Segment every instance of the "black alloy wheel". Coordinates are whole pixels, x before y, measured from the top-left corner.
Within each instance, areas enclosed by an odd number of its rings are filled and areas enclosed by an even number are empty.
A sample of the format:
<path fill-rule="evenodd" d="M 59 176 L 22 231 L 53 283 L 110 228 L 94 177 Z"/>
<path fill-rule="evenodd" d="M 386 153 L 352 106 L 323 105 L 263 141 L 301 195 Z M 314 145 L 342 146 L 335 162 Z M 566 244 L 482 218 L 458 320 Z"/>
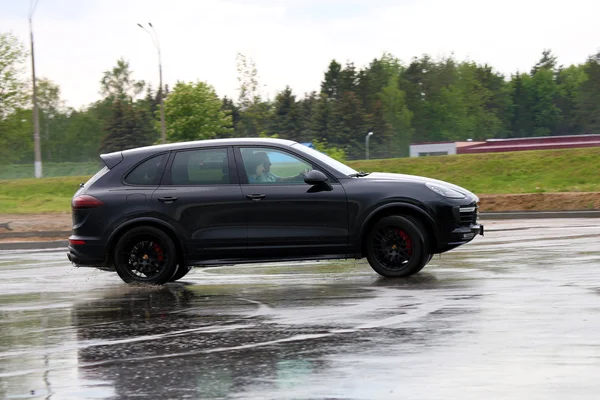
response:
<path fill-rule="evenodd" d="M 383 218 L 373 226 L 367 238 L 367 258 L 372 268 L 381 275 L 387 277 L 405 277 L 419 272 L 429 260 L 429 254 L 426 250 L 427 245 L 426 233 L 418 221 L 409 217 L 397 216 L 389 216 Z"/>
<path fill-rule="evenodd" d="M 122 280 L 128 283 L 140 283 L 163 284 L 169 281 L 177 272 L 177 258 L 176 249 L 171 239 L 162 231 L 153 227 L 136 227 L 125 233 L 119 240 L 115 249 L 115 267 Z"/>
<path fill-rule="evenodd" d="M 390 269 L 399 269 L 403 267 L 409 262 L 413 255 L 413 241 L 406 231 L 395 226 L 386 225 L 382 227 L 375 233 L 373 247 L 377 261 L 383 265 Z"/>

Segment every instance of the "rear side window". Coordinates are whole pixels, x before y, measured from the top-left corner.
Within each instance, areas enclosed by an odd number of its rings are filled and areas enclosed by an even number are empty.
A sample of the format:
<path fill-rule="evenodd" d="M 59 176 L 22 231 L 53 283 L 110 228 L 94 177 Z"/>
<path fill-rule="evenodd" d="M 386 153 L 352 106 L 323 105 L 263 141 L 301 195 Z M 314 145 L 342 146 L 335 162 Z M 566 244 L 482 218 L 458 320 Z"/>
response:
<path fill-rule="evenodd" d="M 109 167 L 105 166 L 101 169 L 84 184 L 84 188 L 85 187 L 89 188 L 90 187 L 98 180 L 103 176 L 109 171 Z"/>
<path fill-rule="evenodd" d="M 230 182 L 228 157 L 226 149 L 202 149 L 198 150 L 183 151 L 176 153 L 170 172 L 172 185 L 200 185 L 223 184 L 229 184 Z"/>
<path fill-rule="evenodd" d="M 162 154 L 151 158 L 143 162 L 134 168 L 125 178 L 125 183 L 133 185 L 158 185 L 160 180 L 166 154 Z"/>

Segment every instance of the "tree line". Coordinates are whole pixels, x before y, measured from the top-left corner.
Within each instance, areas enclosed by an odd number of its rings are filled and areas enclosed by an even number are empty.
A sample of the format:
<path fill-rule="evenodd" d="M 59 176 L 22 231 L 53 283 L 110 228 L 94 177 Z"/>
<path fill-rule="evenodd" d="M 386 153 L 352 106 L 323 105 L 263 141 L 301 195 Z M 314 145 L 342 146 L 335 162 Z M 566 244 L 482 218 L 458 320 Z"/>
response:
<path fill-rule="evenodd" d="M 237 99 L 219 97 L 212 86 L 204 82 L 177 82 L 174 87 L 154 88 L 142 81 L 137 81 L 129 63 L 122 59 L 100 77 L 101 100 L 80 109 L 66 107 L 57 85 L 46 78 L 38 80 L 42 158 L 44 162 L 75 162 L 96 160 L 99 153 L 120 150 L 158 143 L 160 135 L 159 112 L 161 96 L 164 102 L 168 142 L 229 137 L 277 137 L 312 143 L 339 158 L 359 159 L 364 157 L 364 137 L 369 132 L 375 133 L 370 140 L 371 158 L 407 157 L 409 144 L 413 142 L 479 140 L 502 138 L 600 133 L 600 53 L 591 56 L 583 63 L 566 67 L 559 64 L 550 50 L 544 50 L 539 61 L 528 71 L 518 71 L 505 77 L 490 66 L 448 57 L 436 60 L 425 54 L 405 64 L 390 54 L 385 54 L 359 69 L 351 62 L 341 63 L 332 59 L 325 72 L 318 91 L 297 95 L 288 85 L 272 99 L 262 97 L 256 64 L 240 53 L 237 58 L 239 90 Z M 33 161 L 33 130 L 30 82 L 23 76 L 27 54 L 23 45 L 12 34 L 0 33 L 0 163 L 28 163 Z"/>

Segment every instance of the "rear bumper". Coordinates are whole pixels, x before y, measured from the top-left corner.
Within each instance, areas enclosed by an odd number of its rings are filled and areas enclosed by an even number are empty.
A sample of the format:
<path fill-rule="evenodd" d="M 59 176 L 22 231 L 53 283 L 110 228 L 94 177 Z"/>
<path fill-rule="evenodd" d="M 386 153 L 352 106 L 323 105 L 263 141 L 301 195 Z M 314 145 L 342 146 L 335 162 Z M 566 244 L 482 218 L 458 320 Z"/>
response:
<path fill-rule="evenodd" d="M 106 268 L 106 259 L 105 255 L 99 252 L 98 249 L 94 249 L 93 247 L 98 247 L 93 245 L 76 245 L 78 246 L 68 245 L 68 251 L 67 256 L 68 260 L 78 267 L 87 267 Z"/>

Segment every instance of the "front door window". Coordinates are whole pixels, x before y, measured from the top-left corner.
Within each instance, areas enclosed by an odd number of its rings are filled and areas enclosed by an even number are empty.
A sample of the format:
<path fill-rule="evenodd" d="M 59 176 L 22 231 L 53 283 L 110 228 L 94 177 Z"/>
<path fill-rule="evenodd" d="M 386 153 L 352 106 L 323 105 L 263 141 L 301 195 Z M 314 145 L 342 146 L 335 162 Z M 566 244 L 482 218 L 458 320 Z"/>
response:
<path fill-rule="evenodd" d="M 249 184 L 304 184 L 304 177 L 305 173 L 312 169 L 312 165 L 303 160 L 285 152 L 268 148 L 241 148 L 242 159 L 247 178 Z"/>

